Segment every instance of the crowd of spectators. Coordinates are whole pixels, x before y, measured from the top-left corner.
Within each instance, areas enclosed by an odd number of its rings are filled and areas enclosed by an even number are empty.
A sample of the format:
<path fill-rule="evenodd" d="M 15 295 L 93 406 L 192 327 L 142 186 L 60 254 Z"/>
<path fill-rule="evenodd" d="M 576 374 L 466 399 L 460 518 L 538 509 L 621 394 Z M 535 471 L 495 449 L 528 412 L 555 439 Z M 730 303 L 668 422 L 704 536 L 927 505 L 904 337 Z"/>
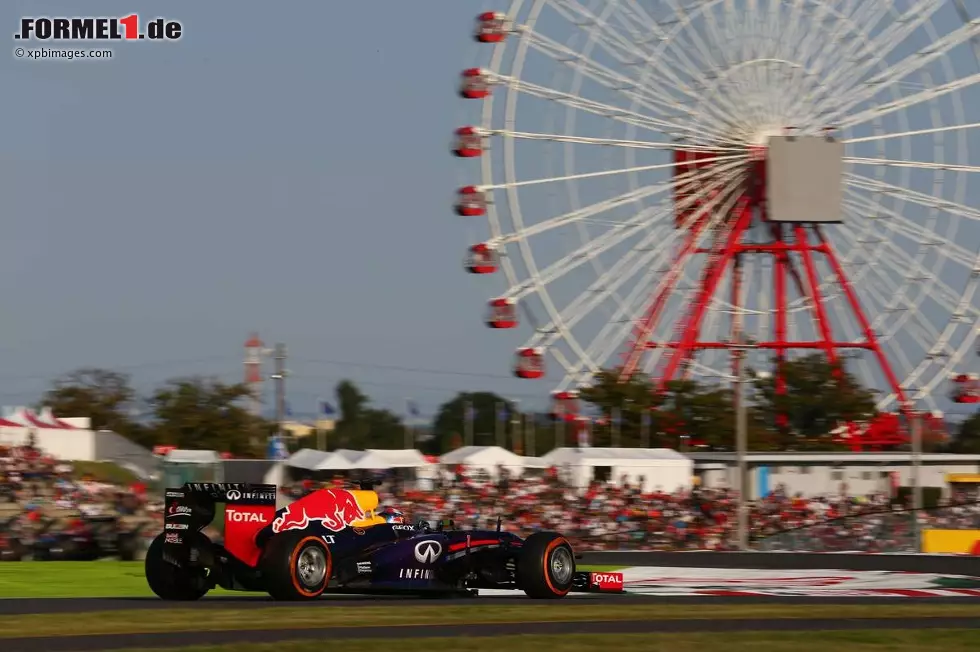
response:
<path fill-rule="evenodd" d="M 729 489 L 700 487 L 671 493 L 645 492 L 625 481 L 619 483 L 595 482 L 583 491 L 570 486 L 556 470 L 540 476 L 517 478 L 502 472 L 495 480 L 483 473 L 457 468 L 443 474 L 425 491 L 394 477 L 378 479 L 379 503 L 402 511 L 407 522 L 453 520 L 457 527 L 496 527 L 498 517 L 505 528 L 525 535 L 540 529 L 558 530 L 569 536 L 579 550 L 731 550 L 737 546 L 737 493 Z M 162 498 L 139 483 L 124 486 L 95 481 L 78 472 L 73 464 L 52 459 L 31 446 L 0 447 L 0 556 L 9 555 L 14 541 L 27 548 L 55 537 L 80 542 L 115 536 L 122 531 L 139 531 L 151 537 L 162 530 Z M 914 550 L 914 517 L 922 526 L 949 529 L 980 529 L 980 503 L 974 490 L 954 491 L 943 507 L 916 515 L 888 494 L 850 495 L 792 495 L 780 486 L 767 497 L 750 504 L 749 522 L 754 548 L 767 550 L 899 552 Z M 355 487 L 348 477 L 324 481 L 302 480 L 281 488 L 285 498 L 297 498 L 322 486 Z M 220 523 L 215 523 L 205 534 L 220 541 Z"/>
<path fill-rule="evenodd" d="M 73 464 L 52 458 L 31 445 L 23 446 L 0 446 L 0 558 L 14 558 L 57 547 L 58 554 L 70 558 L 72 550 L 80 554 L 89 554 L 98 547 L 110 548 L 116 544 L 119 533 L 137 530 L 153 523 L 152 506 L 148 504 L 146 487 L 138 482 L 126 486 L 98 481 L 77 470 Z"/>
<path fill-rule="evenodd" d="M 480 473 L 468 474 L 461 468 L 426 492 L 409 488 L 397 481 L 386 481 L 376 487 L 382 505 L 398 508 L 409 522 L 452 519 L 458 527 L 495 527 L 498 517 L 506 528 L 525 534 L 542 529 L 562 531 L 582 550 L 731 550 L 737 548 L 737 491 L 721 488 L 694 488 L 686 491 L 645 493 L 629 483 L 594 483 L 583 491 L 571 488 L 555 470 L 543 477 L 513 478 L 504 473 L 495 481 Z M 914 550 L 914 513 L 884 492 L 858 496 L 791 494 L 779 486 L 767 498 L 750 503 L 749 528 L 755 549 L 770 550 L 893 552 Z M 974 491 L 959 491 L 950 496 L 945 507 L 917 514 L 922 526 L 953 529 L 980 529 L 980 504 Z M 295 497 L 322 485 L 308 481 L 286 490 Z M 353 486 L 339 477 L 328 485 Z"/>

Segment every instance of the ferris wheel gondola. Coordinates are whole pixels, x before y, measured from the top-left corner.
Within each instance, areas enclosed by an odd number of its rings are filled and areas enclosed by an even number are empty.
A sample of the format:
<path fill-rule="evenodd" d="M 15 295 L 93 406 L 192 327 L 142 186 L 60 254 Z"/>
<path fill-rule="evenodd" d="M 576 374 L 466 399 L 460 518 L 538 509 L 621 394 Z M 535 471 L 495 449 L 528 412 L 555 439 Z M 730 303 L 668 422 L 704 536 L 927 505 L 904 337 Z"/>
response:
<path fill-rule="evenodd" d="M 976 369 L 980 318 L 980 194 L 976 180 L 980 122 L 969 121 L 980 95 L 980 23 L 960 0 L 811 0 L 704 0 L 699 2 L 566 0 L 514 0 L 507 10 L 479 14 L 473 36 L 486 49 L 488 60 L 461 73 L 459 95 L 482 109 L 479 122 L 456 129 L 454 152 L 470 164 L 455 204 L 456 214 L 489 222 L 489 236 L 469 249 L 492 255 L 492 262 L 468 267 L 504 277 L 507 289 L 493 298 L 488 326 L 516 328 L 518 306 L 536 328 L 517 351 L 514 372 L 521 378 L 554 378 L 562 411 L 600 369 L 619 368 L 621 380 L 643 371 L 661 387 L 678 377 L 727 382 L 740 376 L 740 365 L 772 370 L 778 391 L 786 391 L 781 369 L 796 354 L 818 352 L 845 364 L 867 387 L 879 388 L 878 410 L 937 410 L 951 392 L 951 379 Z"/>

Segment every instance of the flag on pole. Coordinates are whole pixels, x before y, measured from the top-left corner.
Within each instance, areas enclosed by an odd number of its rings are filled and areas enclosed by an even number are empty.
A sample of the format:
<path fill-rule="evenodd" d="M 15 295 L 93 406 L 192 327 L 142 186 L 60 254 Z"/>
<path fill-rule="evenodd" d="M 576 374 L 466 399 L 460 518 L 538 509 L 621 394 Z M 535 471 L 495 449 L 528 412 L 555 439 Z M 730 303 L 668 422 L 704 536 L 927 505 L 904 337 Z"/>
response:
<path fill-rule="evenodd" d="M 321 401 L 320 406 L 320 412 L 322 416 L 330 417 L 336 414 L 336 410 L 334 408 L 329 402 L 325 401 Z"/>
<path fill-rule="evenodd" d="M 267 453 L 269 459 L 278 460 L 283 460 L 288 459 L 289 453 L 284 440 L 279 436 L 274 436 L 269 438 L 269 441 Z"/>
<path fill-rule="evenodd" d="M 293 415 L 291 405 L 288 401 L 284 401 L 284 404 L 285 416 L 290 417 L 294 416 Z"/>
<path fill-rule="evenodd" d="M 409 399 L 407 402 L 407 408 L 408 414 L 414 417 L 420 417 L 420 411 L 417 405 L 413 400 Z"/>
<path fill-rule="evenodd" d="M 465 410 L 465 419 L 469 422 L 475 421 L 475 410 L 472 404 L 468 403 Z"/>
<path fill-rule="evenodd" d="M 644 411 L 642 415 L 642 424 L 643 426 L 648 427 L 651 423 L 651 416 L 649 412 L 648 411 Z"/>

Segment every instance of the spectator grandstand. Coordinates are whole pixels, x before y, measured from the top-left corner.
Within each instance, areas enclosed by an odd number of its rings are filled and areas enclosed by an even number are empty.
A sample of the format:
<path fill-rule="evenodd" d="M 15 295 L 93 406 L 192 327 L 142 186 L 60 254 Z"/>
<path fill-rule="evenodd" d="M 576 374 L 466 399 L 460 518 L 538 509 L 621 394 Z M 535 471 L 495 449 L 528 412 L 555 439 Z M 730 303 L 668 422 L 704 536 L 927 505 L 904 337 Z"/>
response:
<path fill-rule="evenodd" d="M 566 532 L 579 550 L 735 550 L 737 493 L 729 489 L 700 487 L 671 493 L 641 490 L 638 483 L 594 482 L 583 490 L 574 488 L 560 470 L 552 468 L 542 475 L 515 477 L 504 469 L 492 475 L 482 470 L 443 466 L 430 489 L 420 490 L 391 471 L 376 480 L 381 505 L 401 509 L 408 521 L 453 519 L 459 527 L 494 526 L 499 517 L 506 527 L 525 535 L 541 528 Z M 162 529 L 162 500 L 160 492 L 137 482 L 126 485 L 94 480 L 79 473 L 73 464 L 55 460 L 31 446 L 0 448 L 0 558 L 83 559 L 111 556 L 134 558 L 147 540 Z M 886 492 L 863 495 L 792 495 L 779 486 L 766 497 L 751 504 L 750 529 L 756 548 L 767 550 L 899 552 L 913 550 L 915 543 L 913 514 Z M 980 506 L 975 489 L 956 489 L 943 507 L 918 514 L 922 528 L 980 529 Z M 358 480 L 340 472 L 330 480 L 299 479 L 279 488 L 285 502 L 324 486 L 353 488 Z M 204 532 L 214 540 L 221 540 L 220 522 Z"/>

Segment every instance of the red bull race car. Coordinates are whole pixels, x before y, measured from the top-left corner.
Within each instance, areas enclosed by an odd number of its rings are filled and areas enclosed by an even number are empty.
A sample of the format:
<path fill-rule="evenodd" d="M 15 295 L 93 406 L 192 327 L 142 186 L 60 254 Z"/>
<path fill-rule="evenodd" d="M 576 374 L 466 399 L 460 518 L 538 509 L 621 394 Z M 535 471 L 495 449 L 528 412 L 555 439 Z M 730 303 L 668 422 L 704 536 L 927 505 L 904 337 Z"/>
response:
<path fill-rule="evenodd" d="M 146 554 L 145 573 L 150 589 L 164 600 L 197 600 L 217 586 L 230 590 L 266 592 L 276 600 L 312 600 L 326 593 L 464 595 L 477 595 L 480 589 L 506 589 L 523 591 L 530 598 L 557 599 L 574 592 L 623 593 L 623 574 L 578 572 L 572 547 L 562 534 L 540 531 L 523 538 L 502 529 L 499 520 L 494 530 L 459 530 L 452 522 L 407 524 L 395 510 L 378 510 L 379 495 L 371 490 L 319 489 L 278 510 L 276 485 L 189 483 L 180 488 L 166 489 L 164 531 L 153 540 Z M 224 543 L 211 542 L 201 531 L 213 521 L 220 504 L 224 505 Z"/>

